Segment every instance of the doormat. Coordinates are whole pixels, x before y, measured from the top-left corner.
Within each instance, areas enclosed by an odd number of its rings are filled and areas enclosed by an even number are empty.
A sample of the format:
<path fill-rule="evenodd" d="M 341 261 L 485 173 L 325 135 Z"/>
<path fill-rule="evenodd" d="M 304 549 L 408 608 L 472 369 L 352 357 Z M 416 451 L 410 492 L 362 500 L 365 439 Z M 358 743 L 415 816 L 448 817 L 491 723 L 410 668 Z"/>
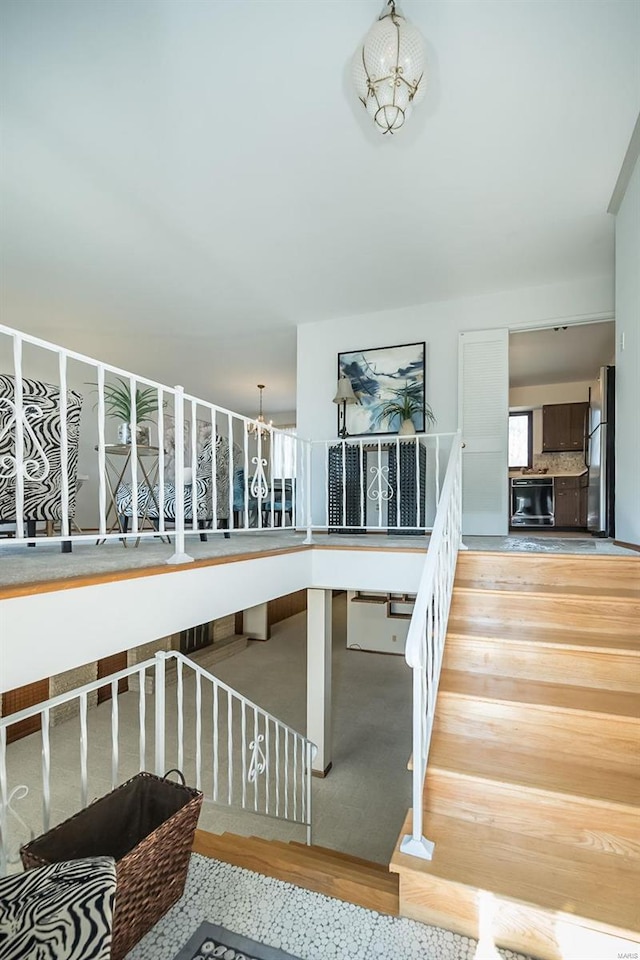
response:
<path fill-rule="evenodd" d="M 229 931 L 222 927 L 208 922 L 203 922 L 173 960 L 215 960 L 220 957 L 224 960 L 301 960 L 292 955 Z"/>

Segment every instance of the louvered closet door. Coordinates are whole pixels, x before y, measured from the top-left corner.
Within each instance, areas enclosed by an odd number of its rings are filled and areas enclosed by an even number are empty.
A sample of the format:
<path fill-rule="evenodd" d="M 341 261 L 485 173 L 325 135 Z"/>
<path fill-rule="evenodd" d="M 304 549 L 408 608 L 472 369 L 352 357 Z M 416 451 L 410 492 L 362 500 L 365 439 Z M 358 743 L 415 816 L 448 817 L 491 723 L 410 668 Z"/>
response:
<path fill-rule="evenodd" d="M 465 447 L 463 453 L 463 535 L 507 535 L 508 529 L 508 329 L 461 333 L 459 345 L 459 422 Z"/>

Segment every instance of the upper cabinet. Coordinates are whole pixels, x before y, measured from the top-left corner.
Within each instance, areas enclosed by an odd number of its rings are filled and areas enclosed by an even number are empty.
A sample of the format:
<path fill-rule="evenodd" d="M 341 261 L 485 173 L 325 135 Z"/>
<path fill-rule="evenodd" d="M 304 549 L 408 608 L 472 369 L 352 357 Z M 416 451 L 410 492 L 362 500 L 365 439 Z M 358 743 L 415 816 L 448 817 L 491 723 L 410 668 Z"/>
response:
<path fill-rule="evenodd" d="M 543 419 L 543 435 L 542 452 L 548 452 L 582 451 L 584 447 L 588 421 L 589 402 L 544 405 L 542 409 Z"/>

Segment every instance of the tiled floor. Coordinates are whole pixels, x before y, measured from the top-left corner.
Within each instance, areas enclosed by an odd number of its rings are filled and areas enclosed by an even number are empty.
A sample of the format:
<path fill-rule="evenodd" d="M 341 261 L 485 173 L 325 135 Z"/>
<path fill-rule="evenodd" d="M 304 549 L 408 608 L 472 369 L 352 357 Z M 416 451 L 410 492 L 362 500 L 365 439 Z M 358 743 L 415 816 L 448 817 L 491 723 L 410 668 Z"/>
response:
<path fill-rule="evenodd" d="M 280 949 L 304 960 L 499 960 L 522 960 L 520 955 L 507 950 L 496 950 L 492 943 L 476 941 L 438 928 L 401 918 L 392 918 L 234 867 L 193 854 L 184 896 L 128 955 L 128 960 L 171 960 L 203 920 L 208 920 L 239 934 Z"/>

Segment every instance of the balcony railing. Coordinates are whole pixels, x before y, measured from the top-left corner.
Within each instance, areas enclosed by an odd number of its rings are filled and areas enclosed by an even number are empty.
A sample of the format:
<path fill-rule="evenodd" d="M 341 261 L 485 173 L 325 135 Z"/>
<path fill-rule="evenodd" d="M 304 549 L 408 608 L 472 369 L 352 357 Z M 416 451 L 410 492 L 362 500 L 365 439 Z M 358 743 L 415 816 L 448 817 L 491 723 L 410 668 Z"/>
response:
<path fill-rule="evenodd" d="M 68 551 L 73 543 L 159 538 L 171 543 L 169 562 L 188 562 L 187 540 L 218 534 L 272 532 L 275 528 L 304 531 L 309 542 L 314 531 L 356 533 L 371 530 L 420 534 L 431 530 L 440 495 L 442 469 L 452 443 L 452 434 L 432 434 L 409 437 L 361 438 L 309 442 L 189 394 L 180 386 L 168 386 L 1 325 L 0 330 L 0 379 L 0 531 L 12 528 L 15 541 L 34 545 L 45 524 L 49 539 Z M 273 453 L 286 444 L 289 448 L 286 470 Z M 0 548 L 13 542 L 0 537 Z"/>

